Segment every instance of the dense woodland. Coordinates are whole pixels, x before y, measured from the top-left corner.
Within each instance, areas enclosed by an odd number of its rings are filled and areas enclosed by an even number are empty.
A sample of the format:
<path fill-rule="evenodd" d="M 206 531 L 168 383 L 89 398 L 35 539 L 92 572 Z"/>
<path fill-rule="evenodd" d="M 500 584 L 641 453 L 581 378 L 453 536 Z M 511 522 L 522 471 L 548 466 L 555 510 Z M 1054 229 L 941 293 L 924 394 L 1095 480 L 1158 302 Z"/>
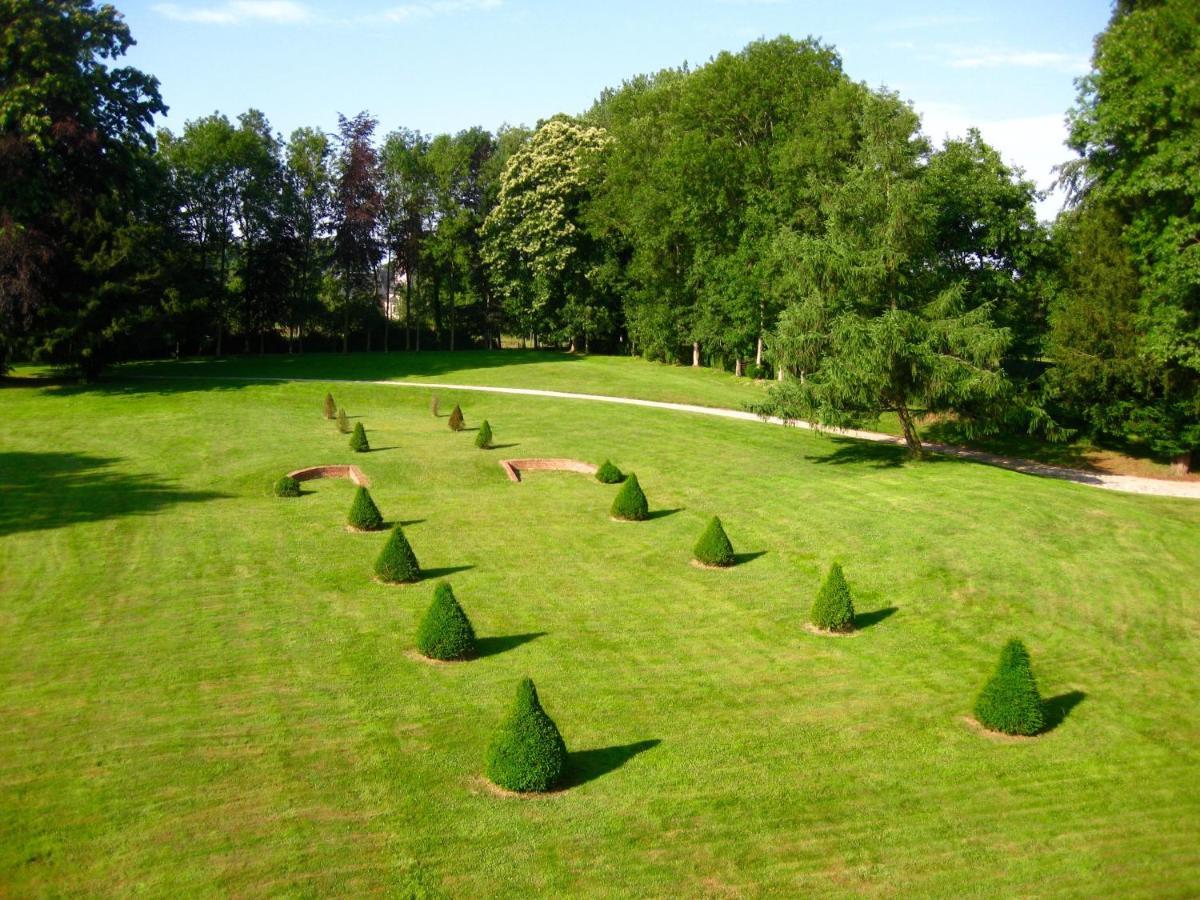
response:
<path fill-rule="evenodd" d="M 510 345 L 631 354 L 777 380 L 762 410 L 849 426 L 895 411 L 915 454 L 920 452 L 916 415 L 942 412 L 969 434 L 1016 428 L 1055 437 L 1075 432 L 1141 446 L 1186 468 L 1200 436 L 1200 7 L 1190 0 L 1118 2 L 1070 113 L 1073 158 L 1061 166 L 1070 204 L 1053 224 L 1036 221 L 1037 188 L 976 134 L 933 143 L 903 97 L 853 81 L 833 48 L 816 40 L 764 39 L 700 65 L 639 76 L 601 93 L 591 109 L 524 127 L 429 135 L 359 113 L 340 117 L 336 135 L 304 127 L 283 138 L 258 109 L 188 121 L 176 132 L 152 128 L 166 107 L 154 77 L 119 64 L 132 39 L 118 11 L 83 0 L 0 0 L 0 365 L 38 359 L 77 368 L 89 380 L 118 359 L 264 352 L 444 350 Z"/>

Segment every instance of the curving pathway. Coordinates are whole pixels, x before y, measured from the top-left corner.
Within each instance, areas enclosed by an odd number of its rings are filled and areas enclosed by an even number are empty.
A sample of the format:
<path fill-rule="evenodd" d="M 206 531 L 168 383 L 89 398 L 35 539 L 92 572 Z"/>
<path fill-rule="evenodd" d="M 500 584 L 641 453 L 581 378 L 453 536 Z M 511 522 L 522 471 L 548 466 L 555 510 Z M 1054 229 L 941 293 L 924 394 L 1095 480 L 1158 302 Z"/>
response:
<path fill-rule="evenodd" d="M 804 420 L 786 420 L 776 417 L 764 418 L 752 412 L 715 407 L 594 394 L 538 389 L 459 384 L 440 382 L 240 376 L 125 375 L 124 379 L 183 380 L 220 380 L 250 382 L 306 382 L 326 384 L 365 384 L 426 390 L 453 390 L 600 402 L 659 409 L 800 428 L 882 444 L 903 445 L 903 438 L 882 433 L 853 429 L 821 428 Z M 1119 492 L 1200 500 L 1200 481 L 1177 481 L 1136 476 L 1104 474 L 1063 467 L 951 445 L 927 442 L 923 445 L 928 451 L 975 461 L 1023 473 L 1052 478 Z"/>

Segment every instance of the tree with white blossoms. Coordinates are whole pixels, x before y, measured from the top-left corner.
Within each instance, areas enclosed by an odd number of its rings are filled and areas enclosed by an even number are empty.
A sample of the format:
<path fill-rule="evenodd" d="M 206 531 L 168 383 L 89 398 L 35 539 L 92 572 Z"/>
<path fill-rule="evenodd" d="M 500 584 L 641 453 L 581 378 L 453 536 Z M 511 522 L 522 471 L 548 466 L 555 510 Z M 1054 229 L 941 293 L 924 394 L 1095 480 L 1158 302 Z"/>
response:
<path fill-rule="evenodd" d="M 502 174 L 498 200 L 483 226 L 483 257 L 490 269 L 490 277 L 511 318 L 532 339 L 556 333 L 573 341 L 579 325 L 600 318 L 600 312 L 583 310 L 590 304 L 599 303 L 589 282 L 598 259 L 599 250 L 582 219 L 600 177 L 600 163 L 612 140 L 603 128 L 585 126 L 563 115 L 544 123 L 523 147 L 512 154 Z"/>

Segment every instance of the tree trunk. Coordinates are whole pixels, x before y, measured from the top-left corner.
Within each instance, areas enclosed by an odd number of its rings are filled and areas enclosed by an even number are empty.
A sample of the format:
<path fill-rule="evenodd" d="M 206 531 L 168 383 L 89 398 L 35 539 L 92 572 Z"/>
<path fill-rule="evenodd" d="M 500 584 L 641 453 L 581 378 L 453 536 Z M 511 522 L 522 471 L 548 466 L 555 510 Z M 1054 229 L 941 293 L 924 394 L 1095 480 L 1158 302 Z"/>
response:
<path fill-rule="evenodd" d="M 903 428 L 903 433 L 910 457 L 919 460 L 924 456 L 922 444 L 912 419 L 911 414 L 906 405 L 902 403 L 896 403 L 896 409 Z"/>
<path fill-rule="evenodd" d="M 781 366 L 776 369 L 776 380 L 780 382 L 784 381 L 784 368 Z"/>
<path fill-rule="evenodd" d="M 1170 468 L 1171 474 L 1182 475 L 1188 474 L 1191 470 L 1193 454 L 1192 450 L 1188 450 L 1176 455 L 1172 460 Z"/>
<path fill-rule="evenodd" d="M 757 339 L 755 364 L 757 368 L 761 368 L 763 361 L 764 342 L 761 334 Z"/>
<path fill-rule="evenodd" d="M 701 367 L 701 351 L 699 342 L 693 342 L 692 347 L 692 367 Z"/>
<path fill-rule="evenodd" d="M 742 358 L 739 355 L 735 360 L 735 377 L 742 377 L 744 374 L 744 363 Z"/>
<path fill-rule="evenodd" d="M 413 289 L 413 277 L 412 272 L 406 270 L 405 312 L 405 350 L 411 350 L 411 309 Z"/>
<path fill-rule="evenodd" d="M 383 340 L 383 349 L 385 353 L 389 352 L 389 335 L 391 316 L 392 315 L 391 306 L 392 281 L 391 274 L 391 251 L 389 246 L 385 274 L 385 324 Z"/>

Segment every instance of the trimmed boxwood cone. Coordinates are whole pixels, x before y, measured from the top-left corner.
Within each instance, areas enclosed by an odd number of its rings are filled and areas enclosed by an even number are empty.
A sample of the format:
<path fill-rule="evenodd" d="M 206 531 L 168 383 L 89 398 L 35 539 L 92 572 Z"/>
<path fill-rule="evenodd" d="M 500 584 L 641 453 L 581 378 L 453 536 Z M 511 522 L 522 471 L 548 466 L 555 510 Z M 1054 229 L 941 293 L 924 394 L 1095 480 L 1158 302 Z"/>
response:
<path fill-rule="evenodd" d="M 377 577 L 384 582 L 393 583 L 405 583 L 418 581 L 421 577 L 420 568 L 414 553 L 400 525 L 395 525 L 387 542 L 376 561 L 374 570 Z"/>
<path fill-rule="evenodd" d="M 361 422 L 356 422 L 354 428 L 349 444 L 350 448 L 356 452 L 368 452 L 370 448 L 365 431 Z"/>
<path fill-rule="evenodd" d="M 475 446 L 480 449 L 489 449 L 492 443 L 493 437 L 489 422 L 485 419 L 480 426 L 475 439 Z"/>
<path fill-rule="evenodd" d="M 359 486 L 356 490 L 348 518 L 348 524 L 353 528 L 363 531 L 374 531 L 383 527 L 383 518 L 366 487 Z"/>
<path fill-rule="evenodd" d="M 614 518 L 631 521 L 640 521 L 648 518 L 648 503 L 635 474 L 630 473 L 615 497 L 609 514 Z"/>
<path fill-rule="evenodd" d="M 624 477 L 620 470 L 613 464 L 609 460 L 605 460 L 597 470 L 596 475 L 597 480 L 606 484 L 613 484 L 621 482 Z"/>
<path fill-rule="evenodd" d="M 724 530 L 719 517 L 713 516 L 693 549 L 693 558 L 704 565 L 725 567 L 732 566 L 735 561 L 735 556 L 730 542 Z"/>
<path fill-rule="evenodd" d="M 417 648 L 426 657 L 446 661 L 466 659 L 474 655 L 476 651 L 475 634 L 468 618 L 456 599 L 449 583 L 442 581 L 435 588 L 433 600 L 419 626 L 417 634 Z"/>
<path fill-rule="evenodd" d="M 453 431 L 462 431 L 464 427 L 464 417 L 459 405 L 457 403 L 453 409 L 448 421 L 449 428 Z"/>
<path fill-rule="evenodd" d="M 274 485 L 274 492 L 277 497 L 300 497 L 300 483 L 294 478 L 286 475 L 279 478 Z"/>
<path fill-rule="evenodd" d="M 331 420 L 335 417 L 336 411 L 336 407 L 334 399 L 330 393 L 327 393 L 324 400 L 323 414 L 325 419 Z"/>
<path fill-rule="evenodd" d="M 997 671 L 981 692 L 975 704 L 975 718 L 986 728 L 1007 734 L 1030 736 L 1039 733 L 1045 726 L 1044 707 L 1031 667 L 1029 654 L 1021 641 L 1015 638 L 1008 641 L 1002 650 Z"/>
<path fill-rule="evenodd" d="M 433 417 L 438 417 L 439 413 L 439 400 L 437 395 L 432 395 L 430 403 L 430 410 Z"/>
<path fill-rule="evenodd" d="M 340 432 L 347 435 L 351 430 L 347 416 L 344 409 L 339 409 L 336 417 L 337 427 Z"/>
<path fill-rule="evenodd" d="M 816 597 L 811 612 L 811 620 L 813 625 L 824 630 L 838 632 L 848 632 L 854 629 L 854 612 L 852 598 L 839 563 L 835 562 L 831 566 L 828 574 Z"/>
<path fill-rule="evenodd" d="M 566 767 L 567 751 L 560 733 L 554 723 L 542 708 L 533 681 L 526 676 L 518 685 L 515 704 L 509 716 L 501 726 L 489 748 L 486 773 L 490 780 L 501 787 L 517 792 L 543 792 L 552 789 L 559 781 Z"/>

